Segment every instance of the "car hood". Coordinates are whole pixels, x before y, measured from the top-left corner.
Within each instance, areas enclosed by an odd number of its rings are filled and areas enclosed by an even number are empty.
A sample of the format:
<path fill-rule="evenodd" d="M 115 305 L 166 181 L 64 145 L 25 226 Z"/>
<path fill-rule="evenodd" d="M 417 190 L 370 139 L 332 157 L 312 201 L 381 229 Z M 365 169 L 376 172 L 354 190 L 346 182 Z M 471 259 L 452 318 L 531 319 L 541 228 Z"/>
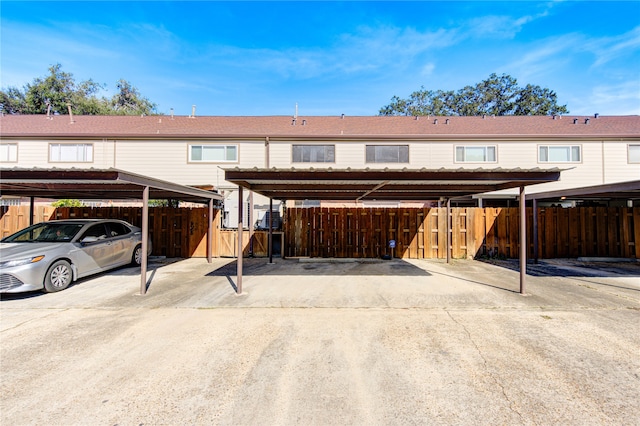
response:
<path fill-rule="evenodd" d="M 25 258 L 32 256 L 45 255 L 49 252 L 71 243 L 26 243 L 4 242 L 0 242 L 0 259 L 3 261 Z"/>

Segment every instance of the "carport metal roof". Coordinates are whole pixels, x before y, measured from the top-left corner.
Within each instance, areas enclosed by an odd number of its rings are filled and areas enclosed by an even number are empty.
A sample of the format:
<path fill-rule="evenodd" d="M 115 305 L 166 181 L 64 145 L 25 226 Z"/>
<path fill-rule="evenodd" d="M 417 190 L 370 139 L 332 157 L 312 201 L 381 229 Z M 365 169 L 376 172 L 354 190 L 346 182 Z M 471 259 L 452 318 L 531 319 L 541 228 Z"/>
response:
<path fill-rule="evenodd" d="M 560 169 L 390 169 L 367 169 L 363 170 L 343 169 L 235 169 L 225 169 L 225 180 L 273 199 L 286 200 L 413 200 L 448 199 L 488 192 L 554 181 L 560 178 Z"/>
<path fill-rule="evenodd" d="M 222 196 L 218 193 L 193 187 L 173 183 L 113 168 L 107 169 L 46 169 L 2 168 L 0 172 L 0 195 L 59 199 L 64 198 L 91 199 L 141 199 L 141 192 L 144 187 L 149 187 L 149 198 L 154 199 L 174 199 L 199 203 L 207 203 L 211 200 L 223 200 Z"/>
<path fill-rule="evenodd" d="M 424 169 L 369 169 L 363 170 L 341 169 L 225 169 L 225 180 L 273 199 L 284 200 L 431 200 L 444 198 L 448 199 L 553 181 L 560 179 L 559 169 Z"/>
<path fill-rule="evenodd" d="M 525 197 L 529 200 L 609 200 L 613 199 L 632 200 L 640 200 L 640 180 L 622 182 L 584 187 L 567 189 L 530 194 Z"/>
<path fill-rule="evenodd" d="M 450 207 L 449 199 L 518 187 L 520 192 L 520 292 L 524 294 L 524 286 L 526 270 L 526 241 L 525 186 L 560 180 L 560 169 L 453 169 L 367 169 L 363 170 L 341 169 L 243 169 L 225 169 L 225 179 L 239 186 L 238 229 L 242 229 L 242 187 L 273 199 L 288 200 L 310 199 L 315 200 L 428 200 L 443 198 L 447 200 L 447 211 Z M 242 255 L 237 259 L 237 280 L 236 291 L 242 294 Z M 448 219 L 447 246 L 447 261 L 449 261 L 451 242 L 451 216 L 447 214 Z M 243 233 L 238 231 L 238 247 L 243 247 Z M 271 252 L 271 225 L 269 231 L 269 249 Z"/>

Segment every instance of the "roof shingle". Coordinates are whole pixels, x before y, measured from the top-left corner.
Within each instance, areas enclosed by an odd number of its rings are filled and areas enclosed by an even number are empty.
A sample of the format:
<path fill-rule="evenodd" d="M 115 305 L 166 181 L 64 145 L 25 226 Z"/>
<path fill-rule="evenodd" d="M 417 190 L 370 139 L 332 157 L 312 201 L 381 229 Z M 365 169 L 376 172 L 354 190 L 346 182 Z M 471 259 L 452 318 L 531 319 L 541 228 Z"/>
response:
<path fill-rule="evenodd" d="M 48 117 L 44 115 L 5 115 L 0 118 L 0 137 L 107 137 L 130 138 L 190 138 L 223 137 L 250 138 L 279 137 L 288 138 L 341 137 L 346 139 L 362 137 L 452 138 L 469 136 L 482 137 L 636 137 L 640 136 L 640 116 L 555 116 L 450 117 L 364 116 L 298 116 L 296 120 L 289 116 L 199 116 L 194 118 L 183 116 L 73 116 L 72 123 L 70 116 L 66 115 Z"/>

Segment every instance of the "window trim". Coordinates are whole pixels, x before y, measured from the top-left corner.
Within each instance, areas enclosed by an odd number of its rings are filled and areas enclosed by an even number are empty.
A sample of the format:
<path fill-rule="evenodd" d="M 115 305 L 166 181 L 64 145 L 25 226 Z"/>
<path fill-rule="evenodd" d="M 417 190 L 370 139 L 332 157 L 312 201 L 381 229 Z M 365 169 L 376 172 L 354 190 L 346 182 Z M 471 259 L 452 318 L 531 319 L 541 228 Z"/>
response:
<path fill-rule="evenodd" d="M 631 161 L 631 146 L 636 147 L 637 150 L 640 151 L 640 144 L 630 143 L 628 144 L 627 145 L 627 163 L 630 164 L 640 164 L 640 159 L 637 161 Z"/>
<path fill-rule="evenodd" d="M 411 160 L 410 151 L 410 144 L 365 144 L 364 160 L 365 164 L 410 164 Z M 405 162 L 400 161 L 396 162 L 376 162 L 378 161 L 369 162 L 367 159 L 367 151 L 368 147 L 397 147 L 398 149 L 401 147 L 407 147 L 407 161 Z"/>
<path fill-rule="evenodd" d="M 19 144 L 14 142 L 2 142 L 4 143 L 0 143 L 0 150 L 5 149 L 5 147 L 9 150 L 8 154 L 10 154 L 10 148 L 11 146 L 15 146 L 15 159 L 8 158 L 7 160 L 2 160 L 3 163 L 17 163 L 19 159 Z"/>
<path fill-rule="evenodd" d="M 498 162 L 498 144 L 492 144 L 490 145 L 454 145 L 453 154 L 454 160 L 454 164 L 486 164 L 484 163 L 497 164 Z M 484 148 L 485 152 L 485 158 L 487 158 L 487 148 L 494 148 L 495 156 L 495 160 L 473 161 L 466 161 L 466 148 Z M 458 148 L 463 148 L 464 152 L 463 157 L 464 155 L 465 159 L 459 161 L 457 158 L 457 152 Z"/>
<path fill-rule="evenodd" d="M 48 162 L 51 163 L 94 163 L 95 148 L 94 143 L 88 142 L 69 143 L 65 142 L 49 142 L 48 147 Z M 54 160 L 52 157 L 52 150 L 53 146 L 75 146 L 77 147 L 82 146 L 87 147 L 87 146 L 91 147 L 91 153 L 90 158 L 86 158 L 85 160 L 78 160 L 68 161 L 60 159 L 61 160 Z"/>
<path fill-rule="evenodd" d="M 187 143 L 187 164 L 217 164 L 221 163 L 228 164 L 235 164 L 239 163 L 239 159 L 240 153 L 239 144 L 210 143 Z M 234 147 L 236 151 L 236 158 L 233 160 L 192 160 L 192 147 L 225 147 L 225 158 L 227 155 L 227 149 L 230 147 Z"/>
<path fill-rule="evenodd" d="M 295 143 L 291 143 L 291 164 L 336 164 L 336 144 L 328 144 L 324 143 L 320 144 L 313 144 Z M 333 161 L 325 161 L 321 162 L 315 161 L 307 161 L 309 162 L 301 161 L 294 161 L 294 146 L 305 147 L 333 147 Z"/>
<path fill-rule="evenodd" d="M 581 144 L 538 144 L 536 152 L 537 159 L 537 163 L 542 164 L 551 164 L 555 163 L 564 164 L 576 163 L 578 164 L 583 162 L 583 152 Z M 552 160 L 542 161 L 540 158 L 540 149 L 544 147 L 548 148 L 552 147 L 557 148 L 569 148 L 570 157 L 572 154 L 572 148 L 576 147 L 579 148 L 579 160 L 574 160 L 570 159 L 566 161 L 550 161 Z"/>

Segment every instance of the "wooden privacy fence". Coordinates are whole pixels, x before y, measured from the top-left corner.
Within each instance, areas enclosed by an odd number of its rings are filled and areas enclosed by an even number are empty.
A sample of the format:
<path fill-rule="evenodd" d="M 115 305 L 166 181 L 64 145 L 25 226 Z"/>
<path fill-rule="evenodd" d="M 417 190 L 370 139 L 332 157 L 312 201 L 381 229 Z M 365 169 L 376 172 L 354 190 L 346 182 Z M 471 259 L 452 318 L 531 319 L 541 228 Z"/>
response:
<path fill-rule="evenodd" d="M 208 214 L 208 208 L 187 208 L 149 207 L 149 234 L 151 238 L 154 255 L 172 257 L 206 257 Z M 56 208 L 49 206 L 38 206 L 34 211 L 34 223 L 48 220 L 76 218 L 101 218 L 120 219 L 140 227 L 142 223 L 142 209 L 138 207 L 101 207 L 97 208 L 83 207 L 68 207 Z M 11 206 L 2 208 L 1 229 L 3 237 L 29 225 L 29 206 Z M 218 256 L 218 251 L 216 234 L 219 228 L 219 215 L 215 209 L 213 221 L 214 233 L 212 252 L 214 256 Z"/>
<path fill-rule="evenodd" d="M 304 208 L 287 210 L 285 218 L 285 256 L 375 258 L 389 255 L 405 258 L 446 258 L 446 233 L 447 227 L 446 208 Z M 539 258 L 591 256 L 640 258 L 640 208 L 581 207 L 568 209 L 554 208 L 538 208 L 538 228 Z M 519 257 L 519 208 L 451 208 L 451 255 L 455 258 L 472 258 L 481 256 L 515 258 Z M 527 207 L 527 228 L 528 256 L 533 257 L 532 209 Z M 390 248 L 390 240 L 395 240 L 395 249 Z"/>
<path fill-rule="evenodd" d="M 288 256 L 376 258 L 386 255 L 407 258 L 446 258 L 446 208 L 362 208 L 306 208 L 302 209 L 287 209 L 283 233 L 274 233 L 274 254 Z M 581 207 L 568 208 L 538 208 L 538 241 L 540 258 L 576 257 L 582 256 L 640 258 L 640 208 Z M 519 254 L 519 208 L 451 208 L 452 230 L 452 258 L 472 258 L 480 256 L 517 258 Z M 153 254 L 171 257 L 206 257 L 208 208 L 186 208 L 150 207 L 149 212 L 149 230 L 153 246 Z M 34 211 L 34 223 L 54 219 L 79 218 L 117 218 L 141 226 L 141 207 L 73 208 L 55 208 L 48 206 L 38 206 Z M 212 253 L 216 257 L 237 255 L 237 230 L 220 230 L 220 215 L 214 210 L 213 227 L 214 231 Z M 0 207 L 0 224 L 3 237 L 29 225 L 29 208 L 25 206 Z M 248 231 L 244 231 L 243 252 L 246 256 L 251 251 L 255 257 L 267 256 L 268 232 L 255 231 L 250 241 Z M 528 256 L 533 258 L 532 208 L 527 208 L 527 228 Z M 394 240 L 397 246 L 392 250 L 389 246 L 389 240 Z"/>

